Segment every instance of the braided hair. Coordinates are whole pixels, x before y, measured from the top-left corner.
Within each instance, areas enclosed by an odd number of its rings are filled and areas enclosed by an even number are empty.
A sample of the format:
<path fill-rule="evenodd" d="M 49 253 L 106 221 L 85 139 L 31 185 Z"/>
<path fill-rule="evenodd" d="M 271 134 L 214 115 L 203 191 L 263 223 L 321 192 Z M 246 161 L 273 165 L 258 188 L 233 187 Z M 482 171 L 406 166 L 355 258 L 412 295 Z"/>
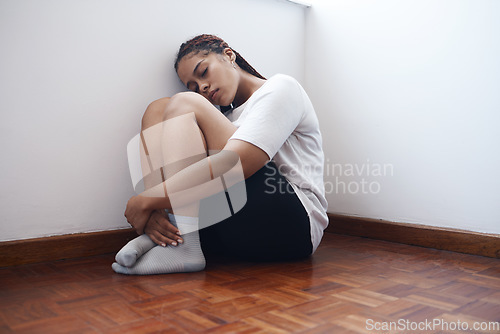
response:
<path fill-rule="evenodd" d="M 236 56 L 236 60 L 235 61 L 238 66 L 250 74 L 262 79 L 267 79 L 254 69 L 238 52 L 231 48 L 229 46 L 224 40 L 214 35 L 202 34 L 191 39 L 182 44 L 179 49 L 174 66 L 177 73 L 178 69 L 178 66 L 181 59 L 190 54 L 196 55 L 201 52 L 206 52 L 206 54 L 212 52 L 218 54 L 222 54 L 226 48 L 230 48 Z M 230 108 L 221 107 L 221 110 L 224 109 L 223 111 Z"/>

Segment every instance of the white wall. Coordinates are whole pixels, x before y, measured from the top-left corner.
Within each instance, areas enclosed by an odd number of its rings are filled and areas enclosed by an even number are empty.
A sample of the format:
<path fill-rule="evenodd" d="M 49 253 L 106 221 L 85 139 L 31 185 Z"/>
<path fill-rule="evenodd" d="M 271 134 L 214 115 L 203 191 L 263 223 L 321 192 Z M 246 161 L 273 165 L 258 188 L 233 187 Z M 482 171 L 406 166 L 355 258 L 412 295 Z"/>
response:
<path fill-rule="evenodd" d="M 314 1 L 304 20 L 304 9 L 284 2 L 268 0 L 233 0 L 172 2 L 160 0 L 50 1 L 0 0 L 0 214 L 0 241 L 128 227 L 123 216 L 126 200 L 133 195 L 126 159 L 126 144 L 137 132 L 142 113 L 149 101 L 183 90 L 171 66 L 179 44 L 194 35 L 205 32 L 220 34 L 266 77 L 278 72 L 291 74 L 304 84 L 314 103 L 321 122 L 327 165 L 326 183 L 331 212 L 485 232 L 500 233 L 500 178 L 495 176 L 500 167 L 499 143 L 500 75 L 499 50 L 499 1 L 388 1 L 346 0 Z M 375 176 L 377 166 L 386 164 L 385 175 Z"/>
<path fill-rule="evenodd" d="M 152 100 L 173 94 L 183 89 L 172 68 L 175 55 L 180 43 L 199 33 L 214 33 L 221 36 L 266 77 L 278 72 L 290 74 L 303 81 L 304 73 L 304 14 L 302 8 L 287 3 L 265 0 L 172 1 L 156 0 L 71 0 L 0 0 L 0 155 L 0 241 L 128 227 L 123 214 L 126 202 L 133 193 L 126 158 L 126 144 L 139 130 L 139 122 L 145 108 Z"/>
<path fill-rule="evenodd" d="M 314 1 L 306 17 L 306 87 L 314 103 L 321 122 L 327 167 L 336 171 L 326 176 L 330 212 L 492 233 L 500 233 L 500 179 L 497 174 L 500 170 L 500 61 L 500 2 L 493 0 L 378 0 L 332 0 L 328 1 Z M 376 167 L 388 164 L 381 175 L 376 175 Z M 351 167 L 365 170 L 348 174 Z M 365 180 L 365 194 L 361 188 Z"/>

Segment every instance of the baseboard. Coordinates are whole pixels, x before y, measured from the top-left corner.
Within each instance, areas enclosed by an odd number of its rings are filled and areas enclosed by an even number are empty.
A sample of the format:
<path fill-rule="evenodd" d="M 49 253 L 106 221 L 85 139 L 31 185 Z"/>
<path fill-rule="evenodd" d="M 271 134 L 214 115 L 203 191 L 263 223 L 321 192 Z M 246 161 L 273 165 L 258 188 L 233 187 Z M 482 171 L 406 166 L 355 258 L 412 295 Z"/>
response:
<path fill-rule="evenodd" d="M 489 234 L 453 229 L 448 229 L 422 225 L 392 222 L 374 219 L 335 214 L 328 214 L 330 222 L 327 232 L 377 239 L 406 244 L 470 254 L 496 258 L 500 258 L 500 235 Z M 75 234 L 23 240 L 0 242 L 0 267 L 76 258 L 117 252 L 123 245 L 137 235 L 133 229 L 122 229 L 118 230 Z"/>
<path fill-rule="evenodd" d="M 72 234 L 59 236 L 0 242 L 0 267 L 10 266 L 51 261 L 91 256 L 116 252 L 128 241 L 137 236 L 133 229 L 122 229 L 118 230 Z"/>
<path fill-rule="evenodd" d="M 400 223 L 368 218 L 350 216 L 329 213 L 329 225 L 326 231 L 338 234 L 343 234 L 371 238 L 406 244 L 451 251 L 496 258 L 500 258 L 500 235 L 475 232 L 470 231 L 414 224 Z"/>

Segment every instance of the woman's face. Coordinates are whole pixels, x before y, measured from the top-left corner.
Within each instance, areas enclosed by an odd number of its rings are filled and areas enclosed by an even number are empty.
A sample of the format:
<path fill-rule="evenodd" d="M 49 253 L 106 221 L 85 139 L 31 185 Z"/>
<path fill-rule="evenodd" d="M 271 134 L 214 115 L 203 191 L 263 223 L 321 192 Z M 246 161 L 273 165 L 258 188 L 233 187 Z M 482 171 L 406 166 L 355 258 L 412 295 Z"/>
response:
<path fill-rule="evenodd" d="M 189 53 L 179 61 L 177 73 L 180 79 L 189 90 L 197 92 L 206 98 L 212 103 L 217 105 L 226 106 L 230 105 L 235 98 L 240 80 L 239 72 L 233 67 L 232 62 L 235 55 L 230 49 L 226 49 L 226 52 L 222 55 L 211 52 L 207 54 L 203 52 L 194 55 Z"/>

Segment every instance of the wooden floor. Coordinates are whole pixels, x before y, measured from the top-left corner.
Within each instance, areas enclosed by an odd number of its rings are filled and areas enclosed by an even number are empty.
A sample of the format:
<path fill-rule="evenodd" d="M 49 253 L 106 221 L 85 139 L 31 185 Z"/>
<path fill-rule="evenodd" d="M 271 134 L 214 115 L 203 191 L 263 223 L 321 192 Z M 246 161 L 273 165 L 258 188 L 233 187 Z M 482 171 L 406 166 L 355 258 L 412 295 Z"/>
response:
<path fill-rule="evenodd" d="M 82 259 L 21 266 L 0 269 L 0 333 L 21 332 L 44 333 L 196 333 L 387 333 L 382 326 L 405 326 L 389 332 L 394 333 L 458 333 L 456 325 L 472 327 L 475 323 L 492 328 L 488 322 L 500 322 L 500 260 L 361 238 L 327 233 L 321 246 L 311 259 L 293 263 L 265 264 L 211 262 L 203 273 L 146 276 L 125 276 L 114 273 L 110 268 L 113 258 L 112 254 Z M 449 328 L 436 327 L 432 330 L 410 330 L 412 326 L 423 326 L 425 321 L 447 323 Z M 498 330 L 470 331 L 468 333 L 483 332 L 498 333 Z"/>

